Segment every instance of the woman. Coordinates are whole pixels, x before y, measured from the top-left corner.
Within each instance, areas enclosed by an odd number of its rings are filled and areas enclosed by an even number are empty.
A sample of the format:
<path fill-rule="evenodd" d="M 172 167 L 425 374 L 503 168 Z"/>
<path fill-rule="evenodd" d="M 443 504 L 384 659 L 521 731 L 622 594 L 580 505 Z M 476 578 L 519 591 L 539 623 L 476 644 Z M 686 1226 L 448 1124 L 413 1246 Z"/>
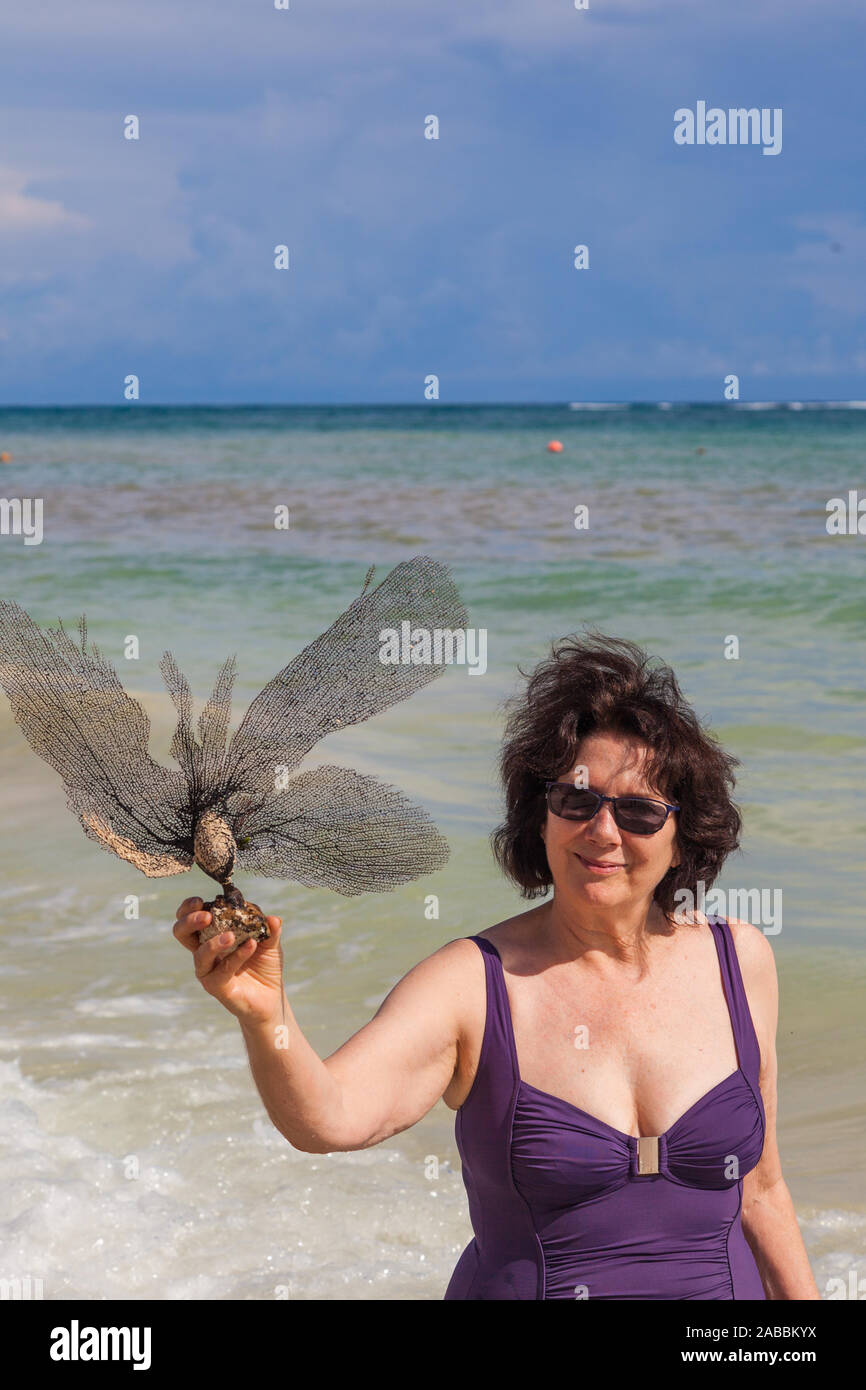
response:
<path fill-rule="evenodd" d="M 740 817 L 730 798 L 734 762 L 701 727 L 668 668 L 654 665 L 631 643 L 596 635 L 562 640 L 536 669 L 510 716 L 501 757 L 507 816 L 493 837 L 497 860 L 527 899 L 554 891 L 546 901 L 474 936 L 451 941 L 416 966 L 395 986 L 370 1022 L 323 1062 L 299 1030 L 282 990 L 278 918 L 268 918 L 273 937 L 228 955 L 218 937 L 200 947 L 197 932 L 210 920 L 197 898 L 182 903 L 175 928 L 205 989 L 238 1018 L 259 1092 L 277 1129 L 298 1149 L 315 1153 L 368 1148 L 415 1124 L 441 1096 L 457 1113 L 456 1132 L 475 1237 L 463 1253 L 447 1288 L 446 1299 L 814 1299 L 818 1296 L 780 1165 L 776 1142 L 776 980 L 772 948 L 757 927 L 684 911 L 700 880 L 709 887 L 738 841 Z"/>

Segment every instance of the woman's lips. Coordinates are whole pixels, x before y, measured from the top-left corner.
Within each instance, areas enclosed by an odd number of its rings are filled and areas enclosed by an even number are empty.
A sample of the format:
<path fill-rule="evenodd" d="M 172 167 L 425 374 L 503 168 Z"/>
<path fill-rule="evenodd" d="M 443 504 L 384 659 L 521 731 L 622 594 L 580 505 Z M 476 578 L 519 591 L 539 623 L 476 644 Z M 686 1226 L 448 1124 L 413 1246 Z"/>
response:
<path fill-rule="evenodd" d="M 616 871 L 624 867 L 624 865 L 616 863 L 600 861 L 591 861 L 578 854 L 576 856 L 587 869 L 594 873 L 605 875 Z"/>

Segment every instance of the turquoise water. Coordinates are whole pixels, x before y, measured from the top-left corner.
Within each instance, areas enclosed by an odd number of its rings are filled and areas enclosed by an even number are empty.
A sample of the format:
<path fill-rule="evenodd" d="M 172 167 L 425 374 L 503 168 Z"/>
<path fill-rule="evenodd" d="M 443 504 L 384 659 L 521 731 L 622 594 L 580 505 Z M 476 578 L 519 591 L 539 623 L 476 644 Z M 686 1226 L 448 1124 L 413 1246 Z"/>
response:
<path fill-rule="evenodd" d="M 866 411 L 852 408 L 711 406 L 516 407 L 0 409 L 3 496 L 42 498 L 44 539 L 37 547 L 0 535 L 1 590 L 44 623 L 87 616 L 90 633 L 152 715 L 154 750 L 166 757 L 172 720 L 157 668 L 167 646 L 203 698 L 225 656 L 237 652 L 236 717 L 257 690 L 359 593 L 370 563 L 380 579 L 398 560 L 424 552 L 452 566 L 474 626 L 488 629 L 488 673 L 479 678 L 456 668 L 410 701 L 328 742 L 309 761 L 340 760 L 398 783 L 431 811 L 453 846 L 443 873 L 388 895 L 353 900 L 260 879 L 250 895 L 285 918 L 288 992 L 304 1032 L 325 1056 L 365 1023 L 397 978 L 444 941 L 479 930 L 520 907 L 494 868 L 486 840 L 499 811 L 495 769 L 504 700 L 553 639 L 588 624 L 639 641 L 673 665 L 695 706 L 742 761 L 738 791 L 745 818 L 744 851 L 727 865 L 721 887 L 782 893 L 783 927 L 773 936 L 783 996 L 779 1039 L 781 1155 L 819 1278 L 846 1277 L 866 1248 L 866 1213 L 857 1182 L 862 1107 L 863 862 L 865 537 L 827 535 L 826 502 L 865 485 Z M 1 979 L 6 995 L 0 1169 L 15 1207 L 6 1260 L 45 1279 L 46 1297 L 272 1297 L 271 1285 L 290 1284 L 292 1297 L 439 1297 L 469 1232 L 450 1113 L 441 1103 L 413 1129 L 364 1154 L 317 1157 L 291 1152 L 263 1116 L 233 1021 L 193 986 L 188 960 L 169 936 L 175 903 L 206 883 L 197 871 L 176 880 L 145 880 L 83 838 L 52 773 L 28 749 L 0 703 L 5 879 Z M 232 1162 L 255 1171 L 262 1185 L 234 1206 L 230 1180 L 203 1194 L 200 1173 Z M 126 893 L 141 894 L 141 921 L 123 919 Z M 124 661 L 121 643 L 131 633 L 140 639 L 140 660 Z M 423 895 L 440 894 L 440 920 L 424 919 Z M 128 1181 L 119 1170 L 131 1153 L 144 1176 Z M 290 508 L 289 531 L 273 529 L 276 505 Z M 589 529 L 574 529 L 575 506 L 589 507 Z M 440 1159 L 440 1180 L 426 1178 L 430 1154 Z M 735 636 L 740 658 L 724 657 Z"/>

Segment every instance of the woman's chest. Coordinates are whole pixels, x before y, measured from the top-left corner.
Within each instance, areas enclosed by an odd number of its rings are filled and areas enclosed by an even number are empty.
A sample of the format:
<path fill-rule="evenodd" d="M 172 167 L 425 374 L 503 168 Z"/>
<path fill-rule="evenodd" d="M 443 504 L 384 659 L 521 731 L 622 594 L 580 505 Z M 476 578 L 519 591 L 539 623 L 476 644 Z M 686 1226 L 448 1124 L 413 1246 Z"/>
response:
<path fill-rule="evenodd" d="M 520 1077 L 524 1083 L 592 1114 L 624 1133 L 661 1134 L 706 1092 L 737 1070 L 739 1064 L 731 1022 L 718 971 L 714 981 L 686 968 L 620 986 L 581 977 L 579 972 L 554 971 L 534 976 L 505 976 Z"/>

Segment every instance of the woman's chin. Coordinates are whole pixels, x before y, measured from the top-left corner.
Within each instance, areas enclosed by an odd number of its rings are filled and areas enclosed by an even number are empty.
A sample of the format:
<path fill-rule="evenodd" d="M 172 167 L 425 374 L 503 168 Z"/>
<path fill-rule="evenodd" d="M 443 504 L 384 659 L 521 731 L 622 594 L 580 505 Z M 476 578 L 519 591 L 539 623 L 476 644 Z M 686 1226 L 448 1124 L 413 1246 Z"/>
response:
<path fill-rule="evenodd" d="M 580 891 L 587 900 L 594 902 L 600 902 L 619 903 L 628 901 L 629 896 L 623 889 L 622 883 L 616 884 L 612 882 L 593 882 L 581 885 Z"/>
<path fill-rule="evenodd" d="M 621 873 L 589 878 L 583 872 L 579 877 L 571 875 L 562 890 L 564 897 L 596 903 L 620 903 L 627 902 L 630 896 L 625 875 Z"/>

